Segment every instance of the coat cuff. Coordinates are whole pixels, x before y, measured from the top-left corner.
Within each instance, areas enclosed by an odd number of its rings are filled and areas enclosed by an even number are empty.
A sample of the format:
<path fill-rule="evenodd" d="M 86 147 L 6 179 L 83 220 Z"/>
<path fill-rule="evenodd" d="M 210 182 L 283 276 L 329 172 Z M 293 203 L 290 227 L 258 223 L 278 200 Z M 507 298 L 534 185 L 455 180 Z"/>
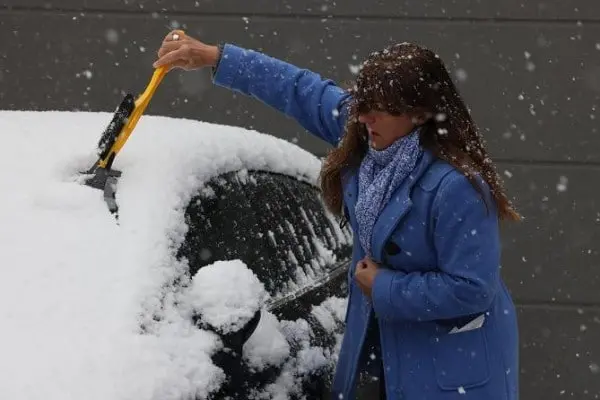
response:
<path fill-rule="evenodd" d="M 235 82 L 237 77 L 243 73 L 243 60 L 248 54 L 249 50 L 227 43 L 222 48 L 218 64 L 216 68 L 213 72 L 213 81 L 216 85 L 228 88 L 232 88 Z"/>
<path fill-rule="evenodd" d="M 380 268 L 379 272 L 376 274 L 373 285 L 371 295 L 373 307 L 378 318 L 389 319 L 394 317 L 394 306 L 392 303 L 392 288 L 395 277 L 396 279 L 399 275 L 403 275 L 405 273 L 384 268 Z"/>

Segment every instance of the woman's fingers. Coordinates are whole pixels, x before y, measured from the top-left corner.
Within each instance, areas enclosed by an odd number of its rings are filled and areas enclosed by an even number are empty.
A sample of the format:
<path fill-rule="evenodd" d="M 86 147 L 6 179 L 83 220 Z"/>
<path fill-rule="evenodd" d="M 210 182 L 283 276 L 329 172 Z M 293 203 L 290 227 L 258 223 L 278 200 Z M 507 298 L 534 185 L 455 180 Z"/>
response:
<path fill-rule="evenodd" d="M 356 264 L 356 272 L 360 272 L 359 271 L 366 268 L 367 264 L 362 260 Z"/>
<path fill-rule="evenodd" d="M 158 68 L 162 66 L 169 65 L 175 66 L 175 64 L 179 64 L 184 63 L 183 54 L 184 56 L 184 52 L 180 48 L 166 52 L 164 52 L 162 56 L 158 56 L 160 58 L 153 63 L 154 68 Z"/>
<path fill-rule="evenodd" d="M 178 67 L 187 70 L 191 70 L 216 65 L 217 60 L 219 53 L 219 47 L 208 45 L 198 40 L 186 35 L 181 31 L 173 31 L 165 37 L 158 52 L 158 58 L 153 65 L 156 68 L 163 66 Z"/>
<path fill-rule="evenodd" d="M 160 48 L 157 53 L 158 58 L 153 65 L 156 68 L 167 65 L 174 67 L 183 67 L 191 64 L 191 59 L 190 42 L 184 32 L 180 30 L 175 30 L 168 33 L 164 38 Z"/>
<path fill-rule="evenodd" d="M 159 58 L 170 52 L 178 49 L 182 46 L 182 42 L 176 41 L 169 41 L 167 42 L 163 42 L 162 46 L 160 48 L 157 53 Z"/>
<path fill-rule="evenodd" d="M 178 41 L 184 39 L 186 36 L 184 31 L 180 30 L 173 30 L 166 35 L 163 40 L 163 43 L 174 41 Z"/>

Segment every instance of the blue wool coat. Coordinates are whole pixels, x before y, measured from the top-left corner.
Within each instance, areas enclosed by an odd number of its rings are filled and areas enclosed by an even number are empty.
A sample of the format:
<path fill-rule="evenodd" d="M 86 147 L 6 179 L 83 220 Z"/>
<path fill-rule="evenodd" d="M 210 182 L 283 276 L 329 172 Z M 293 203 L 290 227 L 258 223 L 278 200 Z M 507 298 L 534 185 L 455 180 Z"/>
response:
<path fill-rule="evenodd" d="M 354 247 L 352 264 L 349 270 L 349 300 L 346 318 L 346 328 L 333 383 L 333 399 L 354 399 L 359 359 L 370 319 L 374 317 L 378 324 L 388 399 L 427 400 L 516 400 L 518 396 L 518 341 L 516 313 L 512 300 L 500 276 L 500 247 L 498 217 L 493 204 L 488 208 L 466 177 L 450 165 L 425 151 L 412 174 L 396 191 L 376 222 L 372 239 L 373 258 L 382 266 L 374 281 L 371 300 L 364 296 L 354 279 L 354 266 L 365 256 L 358 240 L 357 225 L 354 210 L 358 194 L 357 171 L 347 171 L 344 182 L 344 207 L 354 232 Z M 295 119 L 311 133 L 336 146 L 341 138 L 348 113 L 346 103 L 349 95 L 330 80 L 323 79 L 317 74 L 254 51 L 227 44 L 213 78 L 216 84 L 254 97 Z M 477 317 L 485 319 L 473 329 L 460 329 Z M 484 185 L 485 198 L 491 201 L 489 189 Z"/>

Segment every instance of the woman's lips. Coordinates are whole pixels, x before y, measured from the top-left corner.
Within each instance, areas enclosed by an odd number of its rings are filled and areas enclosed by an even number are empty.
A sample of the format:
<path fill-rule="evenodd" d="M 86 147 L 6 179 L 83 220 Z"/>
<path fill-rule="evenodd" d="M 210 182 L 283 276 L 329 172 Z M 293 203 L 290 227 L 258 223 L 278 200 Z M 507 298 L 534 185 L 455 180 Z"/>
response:
<path fill-rule="evenodd" d="M 368 130 L 368 134 L 371 136 L 379 136 L 379 134 L 371 129 L 372 128 L 367 128 Z"/>

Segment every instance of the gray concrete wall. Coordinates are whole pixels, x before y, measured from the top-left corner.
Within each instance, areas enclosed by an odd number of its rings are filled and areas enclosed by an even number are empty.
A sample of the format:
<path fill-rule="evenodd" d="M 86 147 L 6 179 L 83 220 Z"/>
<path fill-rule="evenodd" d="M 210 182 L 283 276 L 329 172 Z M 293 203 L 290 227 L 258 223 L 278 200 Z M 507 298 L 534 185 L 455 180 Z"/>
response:
<path fill-rule="evenodd" d="M 597 185 L 600 180 L 600 137 L 598 130 L 600 99 L 600 5 L 597 0 L 556 0 L 534 1 L 512 0 L 337 1 L 311 0 L 201 0 L 197 1 L 69 0 L 5 0 L 0 7 L 0 109 L 75 110 L 113 111 L 125 91 L 138 92 L 146 86 L 159 42 L 172 27 L 182 27 L 190 34 L 210 42 L 231 41 L 312 69 L 347 85 L 353 80 L 352 67 L 371 51 L 396 41 L 417 41 L 436 50 L 452 70 L 477 122 L 484 130 L 488 144 L 511 193 L 527 220 L 517 225 L 507 225 L 504 231 L 503 275 L 518 304 L 521 335 L 521 391 L 524 399 L 598 399 L 600 395 L 600 208 Z M 279 135 L 321 156 L 328 149 L 286 118 L 256 102 L 211 85 L 207 71 L 188 73 L 173 72 L 166 78 L 150 107 L 148 113 L 237 125 Z"/>

